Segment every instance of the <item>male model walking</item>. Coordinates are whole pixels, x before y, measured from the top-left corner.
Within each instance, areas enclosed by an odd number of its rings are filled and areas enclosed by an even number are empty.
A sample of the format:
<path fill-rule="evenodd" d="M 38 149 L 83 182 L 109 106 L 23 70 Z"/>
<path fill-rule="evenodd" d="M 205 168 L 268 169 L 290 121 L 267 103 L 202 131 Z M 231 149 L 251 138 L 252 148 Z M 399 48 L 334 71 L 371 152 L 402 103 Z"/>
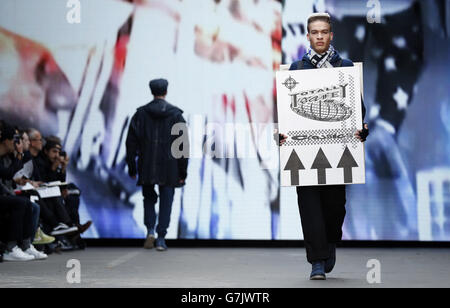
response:
<path fill-rule="evenodd" d="M 336 243 L 342 240 L 342 227 L 345 215 L 346 192 L 345 185 L 331 185 L 329 186 L 311 186 L 297 187 L 298 203 L 301 219 L 308 262 L 312 264 L 312 270 L 310 276 L 310 280 L 326 280 L 326 274 L 334 268 L 336 257 Z M 331 44 L 333 35 L 330 16 L 326 13 L 316 13 L 309 16 L 307 24 L 307 37 L 311 47 L 301 60 L 295 62 L 291 65 L 290 70 L 313 69 L 354 66 L 350 60 L 342 59 Z M 364 124 L 364 129 L 356 132 L 355 136 L 363 143 L 368 134 L 368 125 Z M 286 142 L 287 136 L 280 133 L 280 146 Z M 365 108 L 362 102 L 363 120 L 365 115 Z"/>
<path fill-rule="evenodd" d="M 137 109 L 131 121 L 126 142 L 127 154 L 126 158 L 129 170 L 129 175 L 134 179 L 138 174 L 138 185 L 143 186 L 144 206 L 144 222 L 147 228 L 147 238 L 143 247 L 149 249 L 155 246 L 158 251 L 163 251 L 167 249 L 165 238 L 169 224 L 175 187 L 184 186 L 187 175 L 188 155 L 180 156 L 189 146 L 187 129 L 182 130 L 182 136 L 172 135 L 172 128 L 176 125 L 186 126 L 186 122 L 182 115 L 182 110 L 168 103 L 165 99 L 167 93 L 168 81 L 164 79 L 156 79 L 151 81 L 149 85 L 154 98 L 150 103 Z M 155 184 L 159 188 L 159 207 L 158 224 L 155 230 L 156 222 L 155 206 L 158 196 L 155 190 Z M 177 148 L 171 147 L 177 138 L 182 138 L 181 147 Z M 155 231 L 158 236 L 155 244 Z M 180 133 L 177 128 L 175 134 Z M 136 166 L 136 157 L 138 158 Z"/>

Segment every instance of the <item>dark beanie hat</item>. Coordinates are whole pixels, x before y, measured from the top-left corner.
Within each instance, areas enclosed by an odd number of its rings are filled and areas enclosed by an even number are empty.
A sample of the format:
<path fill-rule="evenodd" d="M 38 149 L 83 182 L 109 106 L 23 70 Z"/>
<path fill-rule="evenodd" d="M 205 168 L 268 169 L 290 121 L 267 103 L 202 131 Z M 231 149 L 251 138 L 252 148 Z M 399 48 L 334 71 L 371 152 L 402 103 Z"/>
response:
<path fill-rule="evenodd" d="M 56 137 L 52 136 L 45 138 L 46 143 L 45 144 L 44 149 L 48 151 L 54 148 L 58 148 L 61 149 L 62 147 L 60 139 Z"/>
<path fill-rule="evenodd" d="M 155 80 L 151 80 L 149 84 L 151 91 L 154 96 L 163 96 L 167 94 L 168 82 L 167 80 L 163 79 L 153 79 Z"/>
<path fill-rule="evenodd" d="M 13 140 L 16 133 L 16 131 L 14 127 L 5 122 L 2 122 L 0 134 L 0 142 L 2 142 L 6 140 Z"/>

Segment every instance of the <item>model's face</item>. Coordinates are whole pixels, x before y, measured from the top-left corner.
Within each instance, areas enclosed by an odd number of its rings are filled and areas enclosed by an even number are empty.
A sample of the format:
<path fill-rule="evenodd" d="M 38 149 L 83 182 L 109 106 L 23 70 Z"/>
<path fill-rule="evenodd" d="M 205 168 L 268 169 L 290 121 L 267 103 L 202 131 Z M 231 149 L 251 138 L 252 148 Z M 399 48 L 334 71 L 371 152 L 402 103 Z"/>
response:
<path fill-rule="evenodd" d="M 330 45 L 333 38 L 333 34 L 330 29 L 330 25 L 327 22 L 318 20 L 309 24 L 309 33 L 306 35 L 309 41 L 312 49 L 320 55 L 328 50 Z"/>

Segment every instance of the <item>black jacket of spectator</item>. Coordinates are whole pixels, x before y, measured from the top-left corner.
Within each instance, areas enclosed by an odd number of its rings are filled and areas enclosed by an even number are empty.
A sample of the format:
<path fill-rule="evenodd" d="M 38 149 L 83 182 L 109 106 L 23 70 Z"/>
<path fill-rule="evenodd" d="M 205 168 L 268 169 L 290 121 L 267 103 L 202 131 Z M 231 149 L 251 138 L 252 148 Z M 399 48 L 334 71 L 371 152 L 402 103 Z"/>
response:
<path fill-rule="evenodd" d="M 11 182 L 14 176 L 17 172 L 23 168 L 23 161 L 17 159 L 12 155 L 5 155 L 0 158 L 0 195 L 13 195 L 13 194 L 9 187 L 13 184 L 11 183 L 6 182 Z"/>
<path fill-rule="evenodd" d="M 33 157 L 30 152 L 31 151 L 26 151 L 25 150 L 24 155 L 22 159 L 22 161 L 24 165 L 28 162 L 33 159 Z"/>
<path fill-rule="evenodd" d="M 139 175 L 138 185 L 150 185 L 155 184 L 175 187 L 180 186 L 179 181 L 187 178 L 187 172 L 188 158 L 186 157 L 175 159 L 172 154 L 171 149 L 173 141 L 182 136 L 184 142 L 179 149 L 182 150 L 184 146 L 189 146 L 188 142 L 187 129 L 182 133 L 176 130 L 177 135 L 171 135 L 172 126 L 179 122 L 184 126 L 186 122 L 182 115 L 183 111 L 162 99 L 156 99 L 137 110 L 131 121 L 126 142 L 127 154 L 127 162 L 130 176 Z M 136 157 L 138 157 L 137 167 L 136 165 Z"/>
<path fill-rule="evenodd" d="M 58 181 L 65 182 L 66 178 L 66 173 L 61 171 L 60 169 L 52 170 L 52 163 L 42 151 L 37 156 L 33 158 L 33 169 L 32 180 L 36 181 L 49 182 Z"/>

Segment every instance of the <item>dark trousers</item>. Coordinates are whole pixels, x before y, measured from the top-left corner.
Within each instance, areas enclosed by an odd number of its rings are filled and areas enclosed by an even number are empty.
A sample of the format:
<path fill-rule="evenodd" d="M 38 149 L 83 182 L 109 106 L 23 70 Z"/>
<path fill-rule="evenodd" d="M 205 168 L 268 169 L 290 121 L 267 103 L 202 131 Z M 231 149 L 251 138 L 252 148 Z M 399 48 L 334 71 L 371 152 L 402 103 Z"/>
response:
<path fill-rule="evenodd" d="M 81 192 L 79 188 L 74 184 L 70 183 L 67 188 L 68 194 L 64 199 L 66 208 L 66 210 L 72 222 L 76 225 L 80 225 L 80 218 L 79 214 L 80 198 Z"/>
<path fill-rule="evenodd" d="M 157 185 L 159 186 L 160 199 L 159 206 L 158 225 L 156 229 L 158 236 L 163 238 L 166 236 L 168 227 L 169 227 L 171 211 L 175 188 L 173 187 Z M 155 185 L 143 185 L 144 207 L 144 223 L 146 226 L 149 234 L 154 232 L 155 229 L 156 219 L 155 205 L 157 201 L 158 196 L 155 190 Z"/>
<path fill-rule="evenodd" d="M 32 234 L 31 239 L 34 240 L 35 236 L 36 233 L 39 226 L 40 218 L 40 207 L 37 203 L 33 202 L 31 202 L 32 210 Z"/>
<path fill-rule="evenodd" d="M 80 196 L 78 195 L 71 195 L 69 194 L 65 199 L 66 210 L 72 222 L 79 226 L 80 223 L 79 211 L 80 201 Z"/>
<path fill-rule="evenodd" d="M 49 198 L 41 199 L 37 202 L 41 208 L 41 213 L 40 213 L 46 232 L 50 232 L 54 228 L 61 222 L 69 226 L 72 226 L 72 221 L 67 211 L 64 203 L 64 199 L 61 197 L 57 197 L 53 198 Z"/>
<path fill-rule="evenodd" d="M 32 209 L 32 205 L 30 201 L 24 198 L 12 196 L 0 196 L 0 211 L 8 214 L 7 224 L 6 228 L 7 238 L 6 237 L 7 242 L 20 242 L 25 239 L 31 239 L 33 232 Z"/>
<path fill-rule="evenodd" d="M 342 227 L 346 212 L 345 208 L 346 198 L 346 194 L 345 185 L 335 185 L 331 186 L 317 186 L 297 187 L 298 204 L 299 208 L 308 262 L 312 263 L 316 261 L 325 260 L 329 258 L 329 248 L 327 244 L 340 242 L 342 238 Z"/>

